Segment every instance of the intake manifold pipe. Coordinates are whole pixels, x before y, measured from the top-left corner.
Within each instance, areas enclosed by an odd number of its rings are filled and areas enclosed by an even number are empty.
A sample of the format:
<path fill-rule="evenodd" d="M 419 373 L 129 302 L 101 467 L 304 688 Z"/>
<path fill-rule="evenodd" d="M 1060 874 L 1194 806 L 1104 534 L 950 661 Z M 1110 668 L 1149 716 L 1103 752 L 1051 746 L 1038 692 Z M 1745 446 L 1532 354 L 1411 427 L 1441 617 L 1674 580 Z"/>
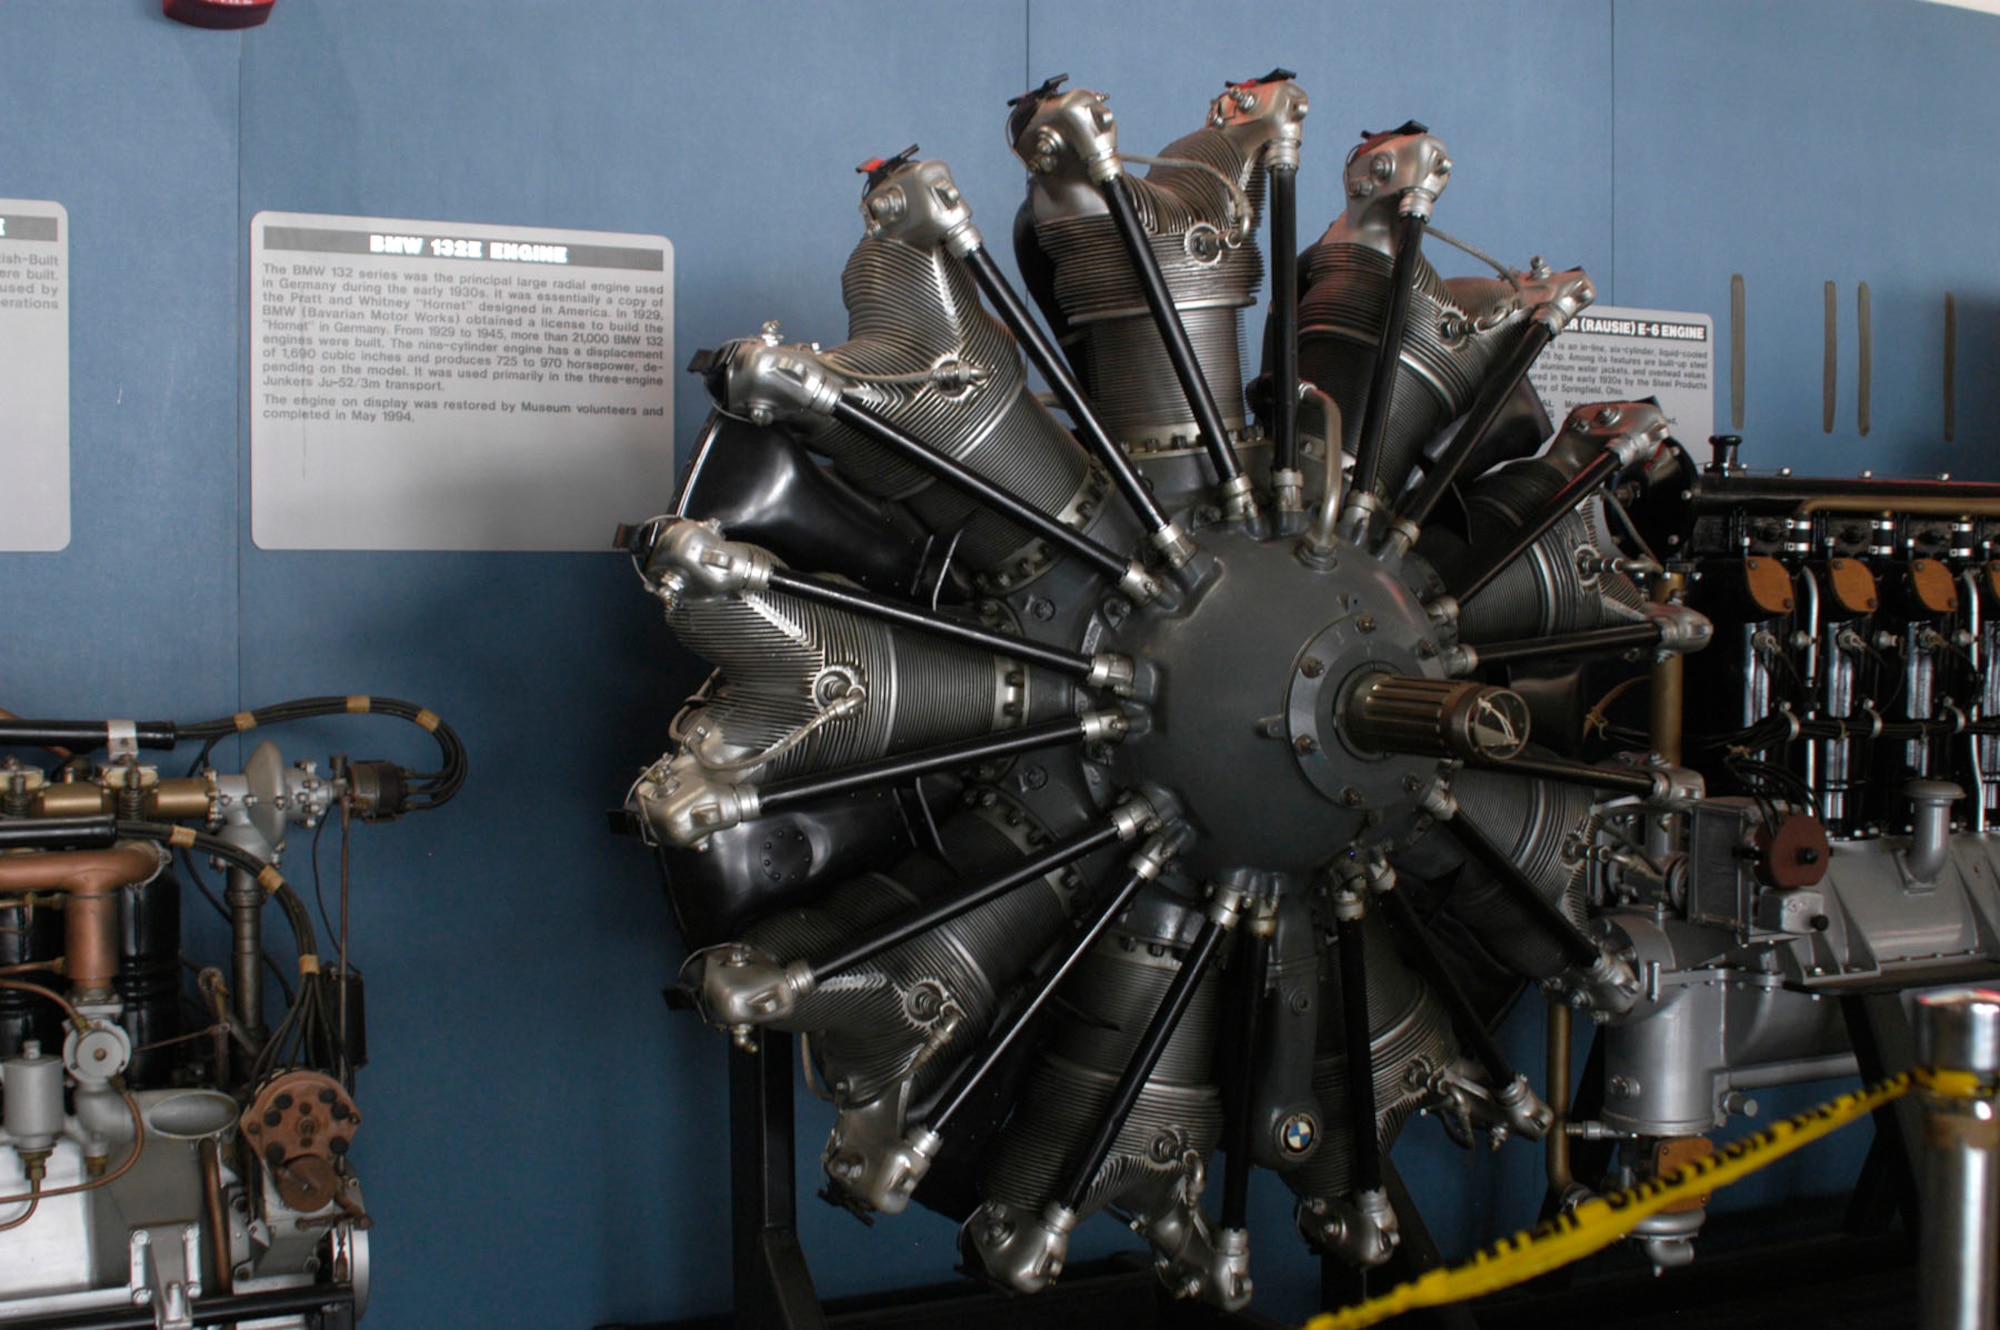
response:
<path fill-rule="evenodd" d="M 77 1001 L 109 995 L 118 969 L 118 889 L 147 882 L 160 873 L 164 860 L 151 846 L 127 845 L 112 849 L 0 855 L 0 895 L 35 892 L 65 893 L 65 972 Z"/>
<path fill-rule="evenodd" d="M 1950 848 L 1951 810 L 1955 802 L 1966 796 L 1961 786 L 1946 781 L 1921 779 L 1909 781 L 1904 790 L 1912 805 L 1912 832 L 1910 845 L 1904 856 L 1903 865 L 1911 880 L 1926 883 L 1935 881 L 1947 862 Z"/>

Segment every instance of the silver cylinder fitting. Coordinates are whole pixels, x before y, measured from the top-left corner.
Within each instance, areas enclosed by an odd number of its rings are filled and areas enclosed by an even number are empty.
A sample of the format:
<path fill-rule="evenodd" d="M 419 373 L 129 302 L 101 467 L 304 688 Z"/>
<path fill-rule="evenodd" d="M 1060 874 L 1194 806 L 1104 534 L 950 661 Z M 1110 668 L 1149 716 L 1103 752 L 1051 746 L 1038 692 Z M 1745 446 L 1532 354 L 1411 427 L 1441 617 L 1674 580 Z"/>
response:
<path fill-rule="evenodd" d="M 1918 1324 L 1925 1330 L 1994 1330 L 1996 1298 L 2000 1293 L 2000 1109 L 1996 1109 L 1996 1081 L 2000 1081 L 2000 993 L 1963 990 L 1918 999 L 1919 1063 L 1936 1075 L 1921 1097 L 1925 1114 Z"/>
<path fill-rule="evenodd" d="M 1949 858 L 1951 809 L 1955 802 L 1964 797 L 1964 789 L 1948 781 L 1920 779 L 1910 781 L 1904 790 L 1912 805 L 1912 837 L 1903 865 L 1913 881 L 1934 882 Z"/>

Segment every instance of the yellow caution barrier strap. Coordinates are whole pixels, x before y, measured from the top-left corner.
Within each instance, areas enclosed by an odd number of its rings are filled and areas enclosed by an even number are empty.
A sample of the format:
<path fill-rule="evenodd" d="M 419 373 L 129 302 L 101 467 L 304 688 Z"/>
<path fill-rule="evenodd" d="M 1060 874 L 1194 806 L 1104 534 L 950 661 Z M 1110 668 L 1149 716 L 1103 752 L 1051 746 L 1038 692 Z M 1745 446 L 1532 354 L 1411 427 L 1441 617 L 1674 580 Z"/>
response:
<path fill-rule="evenodd" d="M 1900 1097 L 1918 1082 L 1941 1093 L 1966 1093 L 1952 1079 L 1966 1074 L 1947 1072 L 1907 1072 L 1840 1097 L 1732 1143 L 1712 1155 L 1685 1164 L 1673 1174 L 1617 1193 L 1587 1199 L 1573 1210 L 1535 1228 L 1501 1240 L 1458 1267 L 1434 1269 L 1373 1299 L 1310 1319 L 1304 1330 L 1361 1330 L 1416 1308 L 1438 1306 L 1495 1293 L 1596 1253 L 1631 1233 L 1642 1220 L 1674 1204 L 1733 1183 Z"/>

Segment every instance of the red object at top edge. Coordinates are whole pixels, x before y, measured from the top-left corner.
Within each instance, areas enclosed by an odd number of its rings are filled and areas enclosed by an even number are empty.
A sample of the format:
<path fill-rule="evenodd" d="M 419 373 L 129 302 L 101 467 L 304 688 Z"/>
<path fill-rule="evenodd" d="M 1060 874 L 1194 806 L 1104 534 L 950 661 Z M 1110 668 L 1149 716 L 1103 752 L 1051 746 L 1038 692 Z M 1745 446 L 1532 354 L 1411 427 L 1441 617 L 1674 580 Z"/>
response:
<path fill-rule="evenodd" d="M 240 29 L 263 24 L 269 17 L 277 0 L 162 0 L 163 13 L 168 18 L 197 27 L 212 29 Z"/>

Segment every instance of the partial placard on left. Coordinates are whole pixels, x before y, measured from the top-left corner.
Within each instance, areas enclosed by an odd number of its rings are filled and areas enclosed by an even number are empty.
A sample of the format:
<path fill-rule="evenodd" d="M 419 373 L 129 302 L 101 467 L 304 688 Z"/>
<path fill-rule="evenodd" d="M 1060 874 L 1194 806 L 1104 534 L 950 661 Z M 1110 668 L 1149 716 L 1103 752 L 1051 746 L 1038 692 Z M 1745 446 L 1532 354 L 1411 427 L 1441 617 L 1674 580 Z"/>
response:
<path fill-rule="evenodd" d="M 70 542 L 70 440 L 69 383 L 68 220 L 64 207 L 52 201 L 0 199 L 0 552 L 42 552 L 63 550 Z"/>

